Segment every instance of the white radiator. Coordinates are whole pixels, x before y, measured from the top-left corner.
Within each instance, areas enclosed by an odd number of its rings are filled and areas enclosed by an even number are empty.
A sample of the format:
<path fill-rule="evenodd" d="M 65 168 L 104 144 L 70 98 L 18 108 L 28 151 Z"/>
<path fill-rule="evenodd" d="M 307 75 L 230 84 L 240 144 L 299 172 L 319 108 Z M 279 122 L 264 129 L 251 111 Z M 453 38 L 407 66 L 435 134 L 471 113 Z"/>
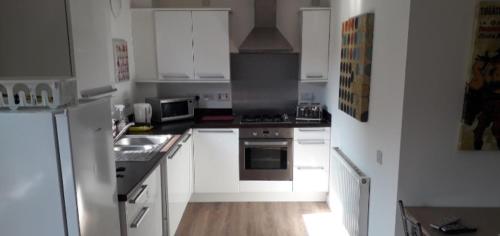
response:
<path fill-rule="evenodd" d="M 338 214 L 338 219 L 350 236 L 368 236 L 368 217 L 370 186 L 370 178 L 363 174 L 360 169 L 353 164 L 339 148 L 333 148 L 331 166 L 332 178 L 331 183 L 332 183 L 329 201 L 328 203 L 334 214 Z"/>

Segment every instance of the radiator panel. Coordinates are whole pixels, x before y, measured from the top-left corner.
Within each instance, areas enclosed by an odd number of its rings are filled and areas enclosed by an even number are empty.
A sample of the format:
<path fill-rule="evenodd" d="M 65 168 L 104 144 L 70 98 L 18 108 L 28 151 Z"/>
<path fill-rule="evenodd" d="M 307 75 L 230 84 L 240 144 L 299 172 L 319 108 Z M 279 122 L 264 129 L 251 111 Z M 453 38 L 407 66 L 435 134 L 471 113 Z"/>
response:
<path fill-rule="evenodd" d="M 368 217 L 370 186 L 370 179 L 357 167 L 353 164 L 339 148 L 333 148 L 331 166 L 332 177 L 331 196 L 329 204 L 332 211 L 337 212 L 340 214 L 341 223 L 350 236 L 368 236 Z"/>

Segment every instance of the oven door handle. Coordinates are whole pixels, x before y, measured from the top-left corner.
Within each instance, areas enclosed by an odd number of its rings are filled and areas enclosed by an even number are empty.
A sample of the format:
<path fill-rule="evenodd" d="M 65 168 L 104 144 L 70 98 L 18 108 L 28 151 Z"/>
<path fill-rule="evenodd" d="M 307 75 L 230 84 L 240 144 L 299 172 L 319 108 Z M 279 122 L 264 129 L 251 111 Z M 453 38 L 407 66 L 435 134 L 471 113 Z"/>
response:
<path fill-rule="evenodd" d="M 288 146 L 288 142 L 286 141 L 244 141 L 244 145 L 247 146 L 277 146 L 284 147 Z"/>

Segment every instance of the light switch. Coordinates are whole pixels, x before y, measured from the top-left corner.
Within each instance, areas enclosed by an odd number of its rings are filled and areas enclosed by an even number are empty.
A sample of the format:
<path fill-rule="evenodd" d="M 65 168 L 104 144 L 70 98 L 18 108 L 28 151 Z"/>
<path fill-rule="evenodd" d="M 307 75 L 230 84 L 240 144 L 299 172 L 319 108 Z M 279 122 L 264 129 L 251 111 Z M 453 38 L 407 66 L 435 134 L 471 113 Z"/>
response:
<path fill-rule="evenodd" d="M 383 155 L 382 151 L 378 150 L 377 149 L 376 160 L 379 165 L 383 165 Z"/>

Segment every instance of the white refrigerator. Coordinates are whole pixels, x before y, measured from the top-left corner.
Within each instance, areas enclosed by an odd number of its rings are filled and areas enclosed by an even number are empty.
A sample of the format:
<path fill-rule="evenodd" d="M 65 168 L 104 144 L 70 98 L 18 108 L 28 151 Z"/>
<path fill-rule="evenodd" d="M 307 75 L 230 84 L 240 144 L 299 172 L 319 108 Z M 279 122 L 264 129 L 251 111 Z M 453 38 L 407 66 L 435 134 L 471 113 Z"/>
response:
<path fill-rule="evenodd" d="M 115 165 L 111 124 L 111 107 L 109 98 L 105 98 L 54 111 L 50 110 L 0 111 L 0 235 L 13 236 L 119 236 L 120 232 Z"/>

